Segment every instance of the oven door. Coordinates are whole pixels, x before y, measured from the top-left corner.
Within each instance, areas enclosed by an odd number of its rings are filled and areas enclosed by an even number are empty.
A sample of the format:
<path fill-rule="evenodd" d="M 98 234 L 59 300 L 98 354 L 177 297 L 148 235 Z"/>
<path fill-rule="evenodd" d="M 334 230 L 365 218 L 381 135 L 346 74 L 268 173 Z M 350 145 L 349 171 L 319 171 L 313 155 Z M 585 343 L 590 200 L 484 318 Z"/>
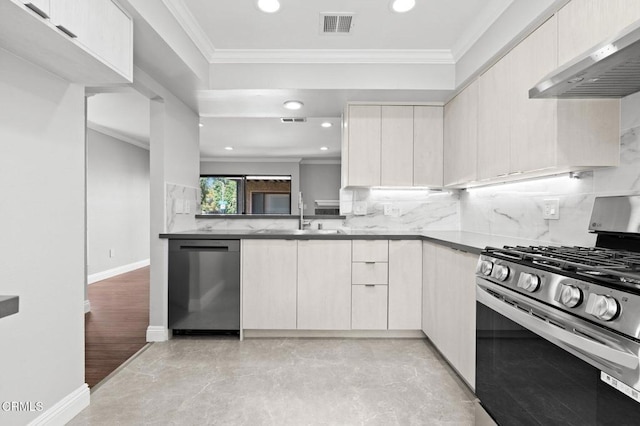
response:
<path fill-rule="evenodd" d="M 637 425 L 640 418 L 640 396 L 637 401 L 604 382 L 601 378 L 612 377 L 614 381 L 624 378 L 626 383 L 638 388 L 640 343 L 619 336 L 604 334 L 591 324 L 561 312 L 478 277 L 477 281 L 476 364 L 476 393 L 486 411 L 501 425 Z"/>

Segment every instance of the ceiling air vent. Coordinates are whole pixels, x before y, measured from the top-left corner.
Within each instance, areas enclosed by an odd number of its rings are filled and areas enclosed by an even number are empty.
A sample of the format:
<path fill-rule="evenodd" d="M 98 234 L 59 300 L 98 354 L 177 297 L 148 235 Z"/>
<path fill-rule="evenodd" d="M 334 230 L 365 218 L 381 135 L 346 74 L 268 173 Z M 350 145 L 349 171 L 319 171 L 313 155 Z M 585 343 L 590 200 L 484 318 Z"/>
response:
<path fill-rule="evenodd" d="M 307 119 L 305 118 L 286 118 L 284 117 L 280 119 L 282 123 L 303 123 L 307 121 Z"/>
<path fill-rule="evenodd" d="M 353 14 L 349 13 L 320 13 L 320 30 L 321 34 L 349 34 L 353 24 Z"/>

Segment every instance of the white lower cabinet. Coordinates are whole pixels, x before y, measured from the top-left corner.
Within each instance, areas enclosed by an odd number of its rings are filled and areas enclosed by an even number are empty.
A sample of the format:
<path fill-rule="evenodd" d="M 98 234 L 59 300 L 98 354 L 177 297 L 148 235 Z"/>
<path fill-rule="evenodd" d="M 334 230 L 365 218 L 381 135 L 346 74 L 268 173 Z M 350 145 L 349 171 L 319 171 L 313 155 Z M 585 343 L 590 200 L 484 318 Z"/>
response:
<path fill-rule="evenodd" d="M 305 330 L 346 330 L 351 328 L 351 241 L 343 240 L 303 240 L 298 242 L 298 273 L 297 328 Z"/>
<path fill-rule="evenodd" d="M 439 245 L 425 242 L 423 246 L 424 260 L 423 301 L 423 330 L 437 348 L 472 388 L 475 388 L 475 316 L 476 312 L 475 289 L 475 269 L 477 262 L 477 255 L 456 250 Z"/>
<path fill-rule="evenodd" d="M 297 262 L 297 240 L 243 240 L 241 249 L 242 261 L 242 298 L 243 306 L 242 311 L 243 329 L 296 329 Z"/>
<path fill-rule="evenodd" d="M 417 240 L 391 240 L 389 244 L 389 282 L 388 329 L 393 330 L 420 330 L 421 326 L 422 262 L 422 242 Z"/>
<path fill-rule="evenodd" d="M 351 328 L 355 330 L 387 330 L 387 302 L 388 297 L 387 292 L 387 285 L 352 285 Z"/>

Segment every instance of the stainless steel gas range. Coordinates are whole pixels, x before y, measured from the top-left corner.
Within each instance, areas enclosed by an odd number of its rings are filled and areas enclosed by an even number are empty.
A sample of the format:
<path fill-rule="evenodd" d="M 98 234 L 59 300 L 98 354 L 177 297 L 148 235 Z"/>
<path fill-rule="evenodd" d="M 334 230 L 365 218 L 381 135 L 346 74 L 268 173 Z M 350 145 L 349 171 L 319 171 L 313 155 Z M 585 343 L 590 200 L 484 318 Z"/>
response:
<path fill-rule="evenodd" d="M 640 425 L 640 195 L 596 198 L 589 229 L 598 234 L 596 247 L 563 247 L 543 246 L 487 248 L 481 253 L 476 272 L 477 311 L 476 342 L 476 393 L 487 412 L 501 425 Z"/>

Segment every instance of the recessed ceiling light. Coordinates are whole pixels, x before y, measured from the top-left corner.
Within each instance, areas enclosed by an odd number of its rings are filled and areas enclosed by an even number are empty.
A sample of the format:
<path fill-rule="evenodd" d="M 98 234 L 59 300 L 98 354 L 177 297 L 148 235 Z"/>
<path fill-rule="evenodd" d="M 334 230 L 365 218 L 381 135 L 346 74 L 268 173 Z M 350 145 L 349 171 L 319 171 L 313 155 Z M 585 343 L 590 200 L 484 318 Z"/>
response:
<path fill-rule="evenodd" d="M 394 12 L 401 13 L 407 12 L 414 8 L 415 4 L 415 0 L 393 0 L 391 6 L 391 7 Z"/>
<path fill-rule="evenodd" d="M 303 104 L 301 101 L 293 100 L 289 100 L 285 102 L 284 103 L 284 107 L 290 110 L 298 110 L 302 108 Z"/>
<path fill-rule="evenodd" d="M 324 128 L 327 128 L 332 127 L 332 123 L 328 122 L 324 122 L 320 125 Z"/>
<path fill-rule="evenodd" d="M 225 147 L 224 149 L 229 151 L 233 150 L 233 147 L 229 146 Z"/>
<path fill-rule="evenodd" d="M 204 127 L 203 123 L 199 123 L 199 127 Z"/>
<path fill-rule="evenodd" d="M 328 149 L 328 147 L 324 146 L 320 148 L 320 150 L 325 151 L 329 150 Z"/>
<path fill-rule="evenodd" d="M 278 0 L 258 0 L 257 4 L 259 9 L 264 12 L 267 13 L 273 13 L 278 11 L 280 7 L 280 4 Z"/>

